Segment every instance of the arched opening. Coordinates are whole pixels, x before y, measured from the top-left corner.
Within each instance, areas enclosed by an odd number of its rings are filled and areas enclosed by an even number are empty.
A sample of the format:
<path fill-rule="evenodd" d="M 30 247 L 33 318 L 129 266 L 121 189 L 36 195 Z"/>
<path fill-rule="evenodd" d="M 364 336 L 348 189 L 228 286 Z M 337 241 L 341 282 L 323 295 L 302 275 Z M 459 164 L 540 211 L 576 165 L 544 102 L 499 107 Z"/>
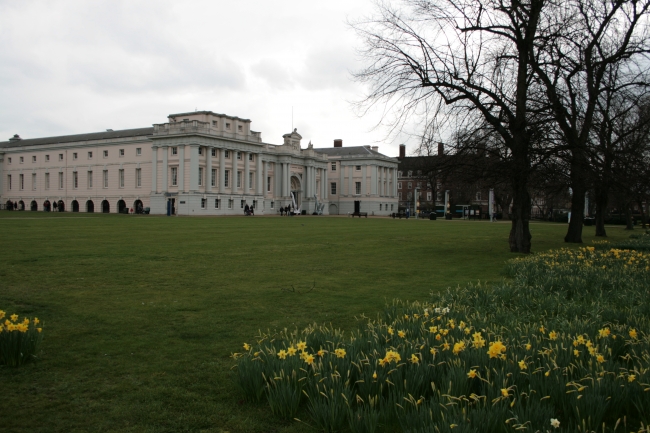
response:
<path fill-rule="evenodd" d="M 329 214 L 332 215 L 338 215 L 338 208 L 336 204 L 330 204 L 329 207 Z"/>
<path fill-rule="evenodd" d="M 94 213 L 94 204 L 92 200 L 88 200 L 86 203 L 86 212 L 89 213 Z"/>
<path fill-rule="evenodd" d="M 64 212 L 65 210 L 65 203 L 61 200 L 59 200 L 57 204 L 58 204 L 58 211 L 60 212 Z"/>
<path fill-rule="evenodd" d="M 77 200 L 73 200 L 72 203 L 72 211 L 75 212 L 79 212 L 79 204 Z"/>
<path fill-rule="evenodd" d="M 49 200 L 46 200 L 43 204 L 43 208 L 45 212 L 50 212 L 51 210 L 51 204 Z"/>
<path fill-rule="evenodd" d="M 18 203 L 18 210 L 23 211 L 25 210 L 25 205 L 24 201 L 20 200 Z"/>
<path fill-rule="evenodd" d="M 38 210 L 38 206 L 36 201 L 34 199 L 30 204 L 30 211 L 36 211 Z"/>
<path fill-rule="evenodd" d="M 110 205 L 108 201 L 107 200 L 103 200 L 101 205 L 102 207 L 102 213 L 110 213 Z"/>
<path fill-rule="evenodd" d="M 12 201 L 8 200 L 5 205 L 7 210 L 14 210 L 14 205 Z"/>
<path fill-rule="evenodd" d="M 136 214 L 140 214 L 144 213 L 144 209 L 142 201 L 138 199 L 139 200 L 135 200 L 133 206 L 134 211 Z"/>
<path fill-rule="evenodd" d="M 124 211 L 126 208 L 126 204 L 124 200 L 119 200 L 118 203 L 118 213 L 124 213 Z"/>
<path fill-rule="evenodd" d="M 291 176 L 291 191 L 293 199 L 295 203 L 293 206 L 295 211 L 298 212 L 301 210 L 301 201 L 302 197 L 301 182 L 299 178 L 295 176 Z"/>

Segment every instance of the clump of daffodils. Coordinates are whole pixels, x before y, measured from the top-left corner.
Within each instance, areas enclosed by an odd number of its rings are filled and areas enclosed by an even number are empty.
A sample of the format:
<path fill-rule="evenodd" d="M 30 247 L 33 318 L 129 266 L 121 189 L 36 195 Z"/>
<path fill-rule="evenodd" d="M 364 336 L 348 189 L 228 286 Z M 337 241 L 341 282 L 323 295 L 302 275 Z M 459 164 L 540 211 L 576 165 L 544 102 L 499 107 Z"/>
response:
<path fill-rule="evenodd" d="M 0 365 L 15 366 L 19 366 L 28 362 L 34 358 L 42 339 L 42 324 L 38 318 L 31 319 L 27 317 L 20 318 L 18 314 L 7 315 L 6 311 L 0 310 Z"/>

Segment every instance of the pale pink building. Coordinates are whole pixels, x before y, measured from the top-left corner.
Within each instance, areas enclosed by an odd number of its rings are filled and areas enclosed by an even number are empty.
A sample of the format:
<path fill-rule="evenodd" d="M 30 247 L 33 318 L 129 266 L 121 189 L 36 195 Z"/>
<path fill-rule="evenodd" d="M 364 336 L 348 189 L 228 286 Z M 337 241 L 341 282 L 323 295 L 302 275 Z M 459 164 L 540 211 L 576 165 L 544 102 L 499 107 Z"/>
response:
<path fill-rule="evenodd" d="M 169 115 L 167 122 L 145 128 L 23 140 L 17 135 L 6 142 L 0 142 L 0 202 L 4 207 L 16 203 L 19 209 L 38 211 L 55 210 L 113 213 L 150 208 L 150 214 L 213 215 L 243 214 L 245 205 L 254 207 L 256 214 L 276 214 L 280 207 L 290 206 L 310 214 L 317 211 L 327 214 L 367 212 L 371 215 L 387 215 L 397 210 L 397 160 L 386 156 L 369 146 L 342 147 L 342 141 L 336 139 L 332 148 L 301 147 L 301 137 L 296 130 L 283 136 L 283 143 L 279 145 L 263 143 L 261 133 L 250 130 L 251 120 L 205 111 Z"/>

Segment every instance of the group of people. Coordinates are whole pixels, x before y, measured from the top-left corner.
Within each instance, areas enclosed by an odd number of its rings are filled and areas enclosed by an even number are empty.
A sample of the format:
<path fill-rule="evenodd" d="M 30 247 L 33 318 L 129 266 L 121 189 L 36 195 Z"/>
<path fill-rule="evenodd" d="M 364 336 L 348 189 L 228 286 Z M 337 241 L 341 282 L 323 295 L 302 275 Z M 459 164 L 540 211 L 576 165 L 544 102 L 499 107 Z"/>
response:
<path fill-rule="evenodd" d="M 254 216 L 254 207 L 247 204 L 246 203 L 244 210 L 245 217 L 246 216 Z"/>
<path fill-rule="evenodd" d="M 285 216 L 293 215 L 293 213 L 291 211 L 290 205 L 289 207 L 287 204 L 287 206 L 279 208 L 281 216 L 287 215 Z"/>

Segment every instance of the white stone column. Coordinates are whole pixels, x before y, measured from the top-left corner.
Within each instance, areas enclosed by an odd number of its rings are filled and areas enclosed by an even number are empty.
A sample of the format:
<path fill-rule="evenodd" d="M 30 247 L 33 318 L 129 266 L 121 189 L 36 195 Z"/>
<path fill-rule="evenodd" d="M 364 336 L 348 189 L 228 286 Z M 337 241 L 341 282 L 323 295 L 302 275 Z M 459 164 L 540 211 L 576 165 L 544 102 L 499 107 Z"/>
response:
<path fill-rule="evenodd" d="M 344 182 L 345 168 L 341 163 L 339 166 L 340 178 L 340 180 L 338 186 L 338 193 L 339 197 L 345 196 L 344 195 Z"/>
<path fill-rule="evenodd" d="M 290 163 L 283 163 L 283 196 L 285 197 L 289 197 L 290 195 Z"/>
<path fill-rule="evenodd" d="M 379 179 L 378 194 L 381 197 L 385 196 L 384 195 L 384 186 L 383 182 L 384 178 L 384 168 L 379 166 L 378 171 L 379 169 L 378 181 Z"/>
<path fill-rule="evenodd" d="M 269 174 L 269 163 L 270 162 L 266 161 L 263 164 L 263 171 L 262 190 L 262 194 L 265 199 L 268 195 L 268 190 L 267 185 Z M 261 159 L 261 153 L 260 155 L 260 161 Z"/>
<path fill-rule="evenodd" d="M 186 145 L 182 144 L 178 146 L 179 165 L 178 170 L 178 190 L 180 194 L 185 191 L 184 173 L 185 171 L 185 146 Z M 176 205 L 177 209 L 180 206 Z"/>
<path fill-rule="evenodd" d="M 169 183 L 168 182 L 168 172 L 169 174 L 168 159 L 169 150 L 168 146 L 162 146 L 162 154 L 163 158 L 161 170 L 162 171 L 161 176 L 161 192 L 165 194 L 168 190 Z M 102 181 L 103 183 L 103 178 Z"/>
<path fill-rule="evenodd" d="M 378 195 L 377 188 L 377 182 L 378 184 L 377 176 L 377 172 L 378 170 L 377 165 L 371 165 L 371 194 L 372 196 L 376 196 Z"/>
<path fill-rule="evenodd" d="M 221 148 L 219 151 L 219 194 L 225 194 L 225 149 Z M 226 206 L 226 203 L 222 203 L 223 206 Z"/>
<path fill-rule="evenodd" d="M 367 195 L 367 188 L 366 183 L 367 179 L 367 172 L 368 166 L 364 164 L 361 168 L 362 168 L 361 190 L 361 192 L 362 197 Z"/>
<path fill-rule="evenodd" d="M 190 144 L 190 161 L 189 172 L 190 176 L 189 189 L 191 191 L 199 191 L 199 180 L 198 176 L 199 172 L 199 146 L 195 144 Z"/>
<path fill-rule="evenodd" d="M 282 187 L 282 165 L 278 162 L 274 162 L 274 175 L 273 186 L 274 184 L 273 191 L 273 197 L 277 199 L 277 198 L 281 197 Z"/>
<path fill-rule="evenodd" d="M 355 166 L 351 165 L 347 167 L 348 169 L 348 175 L 349 177 L 348 182 L 349 184 L 348 195 L 351 196 L 356 193 L 356 189 L 355 191 L 354 186 L 353 175 Z"/>
<path fill-rule="evenodd" d="M 397 197 L 397 170 L 398 169 L 394 168 L 392 170 L 393 177 L 392 175 L 392 186 L 391 191 L 392 189 L 392 197 Z"/>
<path fill-rule="evenodd" d="M 152 177 L 151 192 L 153 193 L 157 193 L 157 163 L 158 165 L 157 156 L 158 150 L 157 146 L 152 146 Z"/>
<path fill-rule="evenodd" d="M 206 150 L 206 180 L 205 191 L 209 193 L 212 192 L 212 147 L 207 145 Z M 215 178 L 215 184 L 217 181 L 216 176 Z"/>
<path fill-rule="evenodd" d="M 237 195 L 237 177 L 238 167 L 237 152 L 232 150 L 230 150 L 231 158 L 232 162 L 231 167 L 231 194 L 235 195 L 236 193 Z M 233 208 L 234 210 L 234 205 Z"/>
<path fill-rule="evenodd" d="M 241 152 L 242 158 L 244 161 L 244 170 L 243 177 L 244 175 L 243 184 L 243 194 L 248 195 L 250 192 L 250 188 L 251 186 L 249 182 L 250 165 L 249 162 L 249 152 Z"/>
<path fill-rule="evenodd" d="M 256 176 L 255 174 L 257 188 L 256 189 L 256 195 L 260 196 L 264 194 L 264 184 L 266 181 L 266 176 L 263 172 L 263 168 L 262 155 L 258 153 L 259 154 L 255 154 L 256 162 L 255 160 L 256 166 Z"/>
<path fill-rule="evenodd" d="M 324 170 L 323 168 L 324 184 L 324 189 L 323 200 L 327 200 L 328 199 L 329 189 L 329 179 L 328 174 L 329 172 L 327 168 L 325 168 Z"/>

